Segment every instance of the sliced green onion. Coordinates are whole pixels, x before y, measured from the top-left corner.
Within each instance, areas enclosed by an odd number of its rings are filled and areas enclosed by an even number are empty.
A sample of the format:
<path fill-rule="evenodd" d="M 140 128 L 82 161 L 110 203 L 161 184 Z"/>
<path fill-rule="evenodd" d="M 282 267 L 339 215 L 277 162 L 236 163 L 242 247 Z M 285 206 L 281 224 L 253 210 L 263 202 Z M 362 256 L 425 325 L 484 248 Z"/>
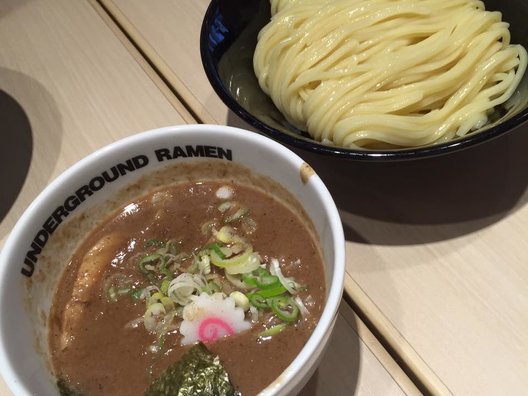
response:
<path fill-rule="evenodd" d="M 172 255 L 176 255 L 178 252 L 178 244 L 176 241 L 172 240 L 171 240 L 167 242 L 165 252 Z"/>
<path fill-rule="evenodd" d="M 249 310 L 250 306 L 250 302 L 247 296 L 242 293 L 239 291 L 235 291 L 229 294 L 229 296 L 235 301 L 235 305 L 242 308 L 245 311 Z"/>
<path fill-rule="evenodd" d="M 247 259 L 239 264 L 229 266 L 225 268 L 225 272 L 231 274 L 238 274 L 249 273 L 253 271 L 260 266 L 260 260 L 258 254 L 252 252 Z"/>
<path fill-rule="evenodd" d="M 253 273 L 254 276 L 258 277 L 262 277 L 271 275 L 269 271 L 264 267 L 260 266 L 262 267 L 257 268 Z"/>
<path fill-rule="evenodd" d="M 259 292 L 263 297 L 268 298 L 279 296 L 283 294 L 287 291 L 279 282 L 276 286 L 264 289 L 259 290 Z"/>
<path fill-rule="evenodd" d="M 142 295 L 143 295 L 144 289 L 133 289 L 131 292 L 132 297 L 137 300 L 141 299 Z"/>
<path fill-rule="evenodd" d="M 220 247 L 220 249 L 223 254 L 225 258 L 231 257 L 234 253 L 232 249 L 230 247 L 224 246 L 225 247 Z"/>
<path fill-rule="evenodd" d="M 211 281 L 207 283 L 208 294 L 216 293 L 214 292 L 219 292 L 221 291 L 221 287 L 216 282 L 212 281 Z"/>
<path fill-rule="evenodd" d="M 215 226 L 215 221 L 213 220 L 211 220 L 206 222 L 201 225 L 201 231 L 204 236 L 206 236 L 210 234 L 213 230 Z"/>
<path fill-rule="evenodd" d="M 293 280 L 293 279 L 285 277 L 281 271 L 279 261 L 273 257 L 270 264 L 270 270 L 271 274 L 277 276 L 280 282 L 286 289 L 289 293 L 293 295 L 297 294 L 298 289 L 302 286 Z"/>
<path fill-rule="evenodd" d="M 231 201 L 225 201 L 218 205 L 217 209 L 222 213 L 224 213 L 233 206 L 233 202 Z"/>
<path fill-rule="evenodd" d="M 258 287 L 262 289 L 266 289 L 275 287 L 280 284 L 280 282 L 277 276 L 270 275 L 266 275 L 266 276 L 256 278 L 256 283 Z"/>
<path fill-rule="evenodd" d="M 201 273 L 206 274 L 206 275 L 211 273 L 210 256 L 206 255 L 203 255 L 198 263 L 198 269 L 199 269 Z"/>
<path fill-rule="evenodd" d="M 211 250 L 210 255 L 212 263 L 217 266 L 222 268 L 226 268 L 232 266 L 237 266 L 245 263 L 249 258 L 252 255 L 253 251 L 251 247 L 248 247 L 244 252 L 239 255 L 234 256 L 226 259 L 222 252 L 218 248 L 219 252 L 215 249 Z"/>
<path fill-rule="evenodd" d="M 238 275 L 233 275 L 226 273 L 225 274 L 226 279 L 238 289 L 245 290 L 255 289 L 255 285 L 249 285 L 244 282 L 242 278 Z M 242 277 L 244 277 L 244 274 L 242 274 Z"/>
<path fill-rule="evenodd" d="M 233 228 L 229 226 L 223 226 L 215 235 L 216 238 L 221 242 L 226 244 L 232 242 L 234 237 L 235 233 Z"/>
<path fill-rule="evenodd" d="M 160 292 L 166 295 L 168 294 L 168 289 L 170 284 L 171 278 L 164 278 L 160 286 Z"/>
<path fill-rule="evenodd" d="M 301 316 L 304 317 L 308 316 L 309 314 L 309 310 L 308 310 L 299 296 L 296 296 L 294 299 L 295 302 L 299 308 Z"/>
<path fill-rule="evenodd" d="M 168 268 L 168 266 L 170 263 L 170 261 L 165 257 L 163 256 L 159 259 L 161 260 L 160 271 L 163 274 L 167 277 L 172 279 L 173 275 L 172 271 Z"/>
<path fill-rule="evenodd" d="M 247 274 L 243 274 L 241 278 L 247 285 L 261 289 L 259 291 L 263 296 L 267 298 L 277 296 L 283 294 L 286 290 L 282 285 L 279 280 L 277 276 L 271 275 L 266 269 L 262 267 L 258 267 L 251 275 Z"/>
<path fill-rule="evenodd" d="M 191 298 L 190 299 L 191 295 L 197 291 L 202 291 L 207 287 L 207 283 L 205 279 L 202 275 L 197 274 L 183 273 L 171 281 L 168 290 L 168 296 L 176 303 L 183 306 L 190 302 Z"/>
<path fill-rule="evenodd" d="M 129 294 L 132 288 L 132 280 L 122 273 L 115 273 L 103 280 L 103 290 L 106 294 L 107 298 L 109 302 L 116 302 L 121 295 Z"/>
<path fill-rule="evenodd" d="M 245 250 L 247 246 L 247 244 L 242 242 L 243 241 L 239 240 L 231 245 L 230 248 L 232 250 L 233 254 L 238 254 Z"/>
<path fill-rule="evenodd" d="M 161 299 L 165 296 L 160 292 L 155 292 L 153 295 L 148 298 L 147 302 L 147 306 L 162 302 L 161 301 Z"/>
<path fill-rule="evenodd" d="M 144 324 L 146 329 L 151 332 L 155 331 L 158 327 L 159 323 L 162 321 L 164 316 L 166 312 L 164 305 L 161 303 L 154 303 L 148 307 L 144 315 Z"/>
<path fill-rule="evenodd" d="M 211 256 L 213 252 L 214 253 L 222 260 L 226 258 L 225 254 L 224 254 L 219 243 L 213 243 L 209 245 L 208 246 L 208 247 L 211 251 Z M 214 262 L 212 263 L 216 265 Z"/>
<path fill-rule="evenodd" d="M 168 255 L 172 262 L 177 263 L 178 265 L 180 264 L 185 260 L 191 257 L 192 256 L 187 253 L 183 253 L 183 252 L 176 255 Z"/>
<path fill-rule="evenodd" d="M 244 217 L 241 222 L 241 226 L 242 230 L 245 234 L 249 235 L 253 234 L 256 230 L 257 228 L 257 224 L 255 220 L 250 217 Z"/>
<path fill-rule="evenodd" d="M 157 343 L 157 347 L 160 349 L 162 349 L 165 343 L 165 335 L 163 334 L 162 333 L 158 339 Z"/>
<path fill-rule="evenodd" d="M 286 322 L 291 322 L 296 320 L 299 315 L 299 308 L 295 302 L 289 297 L 283 296 L 275 297 L 270 300 L 269 304 L 274 314 L 280 319 Z"/>
<path fill-rule="evenodd" d="M 158 253 L 155 253 L 148 255 L 141 259 L 138 264 L 140 270 L 143 274 L 147 274 L 152 271 L 150 271 L 147 267 L 146 269 L 146 265 L 155 263 L 157 261 L 162 257 L 162 255 Z"/>
<path fill-rule="evenodd" d="M 118 295 L 115 287 L 113 286 L 112 286 L 108 288 L 107 292 L 109 300 L 116 303 Z"/>
<path fill-rule="evenodd" d="M 165 246 L 165 244 L 163 241 L 156 239 L 150 239 L 146 241 L 145 240 L 144 246 L 143 244 L 144 249 L 149 249 L 154 247 L 157 248 L 161 248 Z"/>
<path fill-rule="evenodd" d="M 199 267 L 199 263 L 200 259 L 193 253 L 193 263 L 186 268 L 185 272 L 192 274 L 196 273 L 198 271 Z"/>
<path fill-rule="evenodd" d="M 247 295 L 248 298 L 251 305 L 255 306 L 255 307 L 260 309 L 264 309 L 269 307 L 266 298 L 261 295 L 260 293 L 256 292 L 257 293 L 252 293 Z"/>
<path fill-rule="evenodd" d="M 143 289 L 143 298 L 148 299 L 152 294 L 150 293 L 160 292 L 160 290 L 158 286 L 154 285 L 149 285 Z"/>
<path fill-rule="evenodd" d="M 175 304 L 174 303 L 169 297 L 164 296 L 160 298 L 160 301 L 163 305 L 166 311 L 171 311 L 175 308 Z"/>
<path fill-rule="evenodd" d="M 246 274 L 242 274 L 241 277 L 242 281 L 247 285 L 253 287 L 257 287 L 257 283 L 256 278 L 250 275 Z"/>
<path fill-rule="evenodd" d="M 259 318 L 259 311 L 256 307 L 251 305 L 249 309 L 250 316 L 251 318 L 251 322 L 254 323 L 258 322 Z"/>
<path fill-rule="evenodd" d="M 249 210 L 246 208 L 239 208 L 235 213 L 231 215 L 225 216 L 224 220 L 226 223 L 230 223 L 236 221 L 240 219 L 248 213 L 249 213 Z"/>
<path fill-rule="evenodd" d="M 289 324 L 285 322 L 284 322 L 282 323 L 281 323 L 271 327 L 260 333 L 259 332 L 259 337 L 270 337 L 275 336 L 284 330 Z"/>

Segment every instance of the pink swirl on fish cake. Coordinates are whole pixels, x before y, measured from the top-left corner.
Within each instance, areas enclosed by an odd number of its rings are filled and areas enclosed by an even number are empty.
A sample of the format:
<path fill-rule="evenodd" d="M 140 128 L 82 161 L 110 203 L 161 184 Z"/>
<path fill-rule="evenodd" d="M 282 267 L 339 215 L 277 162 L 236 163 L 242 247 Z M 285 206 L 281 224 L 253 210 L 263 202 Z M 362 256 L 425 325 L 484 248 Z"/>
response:
<path fill-rule="evenodd" d="M 232 327 L 225 321 L 217 317 L 208 317 L 201 322 L 198 329 L 198 336 L 200 340 L 205 343 L 212 342 L 216 341 L 219 338 L 225 336 L 230 336 L 234 334 Z"/>

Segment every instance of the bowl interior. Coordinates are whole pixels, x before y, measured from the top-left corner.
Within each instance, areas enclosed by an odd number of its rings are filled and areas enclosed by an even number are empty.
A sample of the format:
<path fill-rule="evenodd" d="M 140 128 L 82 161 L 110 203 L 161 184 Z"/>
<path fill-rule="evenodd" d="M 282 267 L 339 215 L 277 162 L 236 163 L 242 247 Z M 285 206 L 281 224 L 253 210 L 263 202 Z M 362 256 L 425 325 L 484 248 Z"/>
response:
<path fill-rule="evenodd" d="M 201 54 L 206 73 L 215 91 L 231 110 L 258 130 L 277 140 L 292 146 L 317 153 L 362 160 L 383 160 L 417 158 L 445 153 L 482 142 L 514 129 L 528 120 L 528 73 L 526 73 L 515 93 L 503 107 L 497 109 L 486 126 L 480 130 L 464 137 L 441 144 L 408 149 L 370 150 L 348 149 L 325 145 L 315 141 L 305 132 L 293 127 L 284 117 L 269 98 L 261 89 L 253 71 L 253 53 L 256 45 L 258 32 L 269 21 L 270 13 L 269 0 L 213 0 L 210 5 L 204 18 L 201 35 Z M 513 0 L 506 2 L 495 0 L 485 0 L 486 10 L 502 11 L 503 20 L 509 22 L 512 36 L 511 43 L 520 44 L 528 48 L 528 27 L 525 22 L 528 17 L 528 3 L 524 0 Z"/>
<path fill-rule="evenodd" d="M 84 159 L 65 172 L 42 192 L 23 215 L 8 238 L 0 256 L 0 367 L 3 376 L 12 392 L 18 395 L 32 394 L 53 395 L 57 393 L 51 373 L 48 358 L 48 315 L 56 283 L 76 246 L 89 231 L 112 210 L 118 208 L 138 194 L 138 190 L 127 188 L 141 178 L 157 183 L 152 176 L 155 172 L 176 169 L 176 174 L 170 174 L 171 182 L 179 177 L 185 181 L 190 175 L 184 164 L 193 164 L 204 160 L 203 155 L 161 158 L 156 153 L 161 149 L 173 153 L 191 147 L 194 153 L 211 153 L 209 161 L 222 161 L 230 166 L 241 165 L 253 172 L 273 179 L 295 196 L 311 219 L 322 248 L 327 278 L 327 304 L 317 328 L 301 353 L 283 376 L 283 382 L 276 384 L 274 389 L 284 390 L 302 380 L 301 371 L 314 365 L 322 346 L 326 342 L 334 321 L 341 296 L 344 273 L 344 237 L 337 210 L 328 191 L 315 174 L 303 179 L 300 170 L 304 163 L 301 159 L 278 143 L 257 134 L 228 127 L 210 126 L 184 126 L 166 128 L 137 135 L 104 148 Z M 117 164 L 128 165 L 128 171 L 114 181 L 104 183 L 101 174 Z M 50 232 L 50 220 L 60 207 L 71 212 Z M 76 203 L 75 195 L 90 188 L 93 194 L 84 195 L 86 200 Z M 35 243 L 42 245 L 41 253 L 28 254 L 36 250 Z M 155 188 L 156 184 L 146 185 Z"/>

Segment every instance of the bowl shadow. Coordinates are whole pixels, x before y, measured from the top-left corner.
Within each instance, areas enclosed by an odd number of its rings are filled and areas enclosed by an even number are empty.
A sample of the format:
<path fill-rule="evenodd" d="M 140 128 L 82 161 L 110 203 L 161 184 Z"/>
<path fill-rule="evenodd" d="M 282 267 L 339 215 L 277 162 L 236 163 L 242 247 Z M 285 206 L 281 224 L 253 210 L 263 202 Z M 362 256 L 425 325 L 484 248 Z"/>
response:
<path fill-rule="evenodd" d="M 0 118 L 2 122 L 0 153 L 0 182 L 2 186 L 2 192 L 0 196 L 0 241 L 8 234 L 24 210 L 36 196 L 46 185 L 54 170 L 62 143 L 62 124 L 60 112 L 52 95 L 43 85 L 33 78 L 23 73 L 0 66 Z"/>
<path fill-rule="evenodd" d="M 5 218 L 19 194 L 22 188 L 28 174 L 32 156 L 33 146 L 33 140 L 30 122 L 22 106 L 12 97 L 6 92 L 2 90 L 0 93 L 0 118 L 3 124 L 2 143 L 0 146 L 0 183 L 3 187 L 0 196 L 0 222 Z"/>
<path fill-rule="evenodd" d="M 331 158 L 288 146 L 314 168 L 329 190 L 342 214 L 342 218 L 358 216 L 364 218 L 368 228 L 368 219 L 385 222 L 384 232 L 369 232 L 368 241 L 349 221 L 344 221 L 346 240 L 362 243 L 401 245 L 420 244 L 449 239 L 474 232 L 504 218 L 528 201 L 527 187 L 528 183 L 528 156 L 525 151 L 528 146 L 528 127 L 523 127 L 513 133 L 505 134 L 487 142 L 445 155 L 411 161 L 379 162 L 364 162 Z M 228 112 L 227 125 L 246 128 L 247 124 L 232 112 Z M 415 233 L 401 233 L 402 225 L 423 226 L 418 238 Z"/>
<path fill-rule="evenodd" d="M 351 309 L 345 301 L 342 301 L 336 323 L 331 337 L 317 369 L 307 383 L 299 393 L 298 396 L 314 396 L 323 394 L 332 395 L 354 394 L 357 387 L 361 370 L 361 350 L 360 339 L 356 332 L 358 327 L 355 318 L 351 313 Z"/>
<path fill-rule="evenodd" d="M 259 87 L 252 66 L 252 58 L 258 32 L 269 19 L 269 4 L 262 0 L 241 1 L 213 0 L 205 16 L 202 28 L 201 48 L 205 71 L 215 91 L 230 109 L 226 124 L 259 132 L 277 140 L 294 151 L 313 167 L 328 187 L 342 215 L 347 231 L 347 240 L 363 243 L 398 245 L 419 244 L 454 238 L 482 229 L 507 216 L 518 207 L 526 203 L 528 176 L 522 171 L 528 163 L 524 150 L 528 142 L 528 75 L 519 86 L 519 113 L 498 126 L 453 143 L 447 150 L 433 146 L 417 152 L 400 152 L 389 157 L 366 154 L 356 154 L 347 157 L 341 153 L 316 150 L 306 137 L 294 138 L 282 116 Z M 512 42 L 528 45 L 524 16 L 528 14 L 528 2 L 517 0 L 506 3 L 495 0 L 486 0 L 486 10 L 501 10 L 504 20 L 510 22 Z M 412 226 L 422 226 L 419 232 L 406 232 Z M 362 227 L 355 227 L 356 220 L 360 220 Z M 377 222 L 383 222 L 383 227 L 379 227 Z"/>

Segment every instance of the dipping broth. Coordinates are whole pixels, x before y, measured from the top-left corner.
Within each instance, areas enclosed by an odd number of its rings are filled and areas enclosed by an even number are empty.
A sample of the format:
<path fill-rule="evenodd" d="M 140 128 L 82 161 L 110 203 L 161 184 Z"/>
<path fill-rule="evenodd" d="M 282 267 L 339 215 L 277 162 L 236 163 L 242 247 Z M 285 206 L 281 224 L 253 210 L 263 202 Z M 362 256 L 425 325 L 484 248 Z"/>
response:
<path fill-rule="evenodd" d="M 325 301 L 325 279 L 321 252 L 311 227 L 279 199 L 251 185 L 228 180 L 189 181 L 156 189 L 129 202 L 100 223 L 76 249 L 57 286 L 49 322 L 49 341 L 52 366 L 58 381 L 84 395 L 142 395 L 151 382 L 198 341 L 203 341 L 209 350 L 218 356 L 235 389 L 243 395 L 254 395 L 274 381 L 302 349 L 319 320 Z M 203 308 L 223 322 L 212 330 L 196 323 L 196 312 Z M 219 314 L 213 296 L 227 306 L 228 315 Z M 191 283 L 182 288 L 178 281 L 182 275 Z M 202 297 L 207 300 L 205 306 L 197 306 Z M 278 313 L 270 304 L 278 300 Z M 254 296 L 261 293 L 265 296 L 263 301 Z"/>

